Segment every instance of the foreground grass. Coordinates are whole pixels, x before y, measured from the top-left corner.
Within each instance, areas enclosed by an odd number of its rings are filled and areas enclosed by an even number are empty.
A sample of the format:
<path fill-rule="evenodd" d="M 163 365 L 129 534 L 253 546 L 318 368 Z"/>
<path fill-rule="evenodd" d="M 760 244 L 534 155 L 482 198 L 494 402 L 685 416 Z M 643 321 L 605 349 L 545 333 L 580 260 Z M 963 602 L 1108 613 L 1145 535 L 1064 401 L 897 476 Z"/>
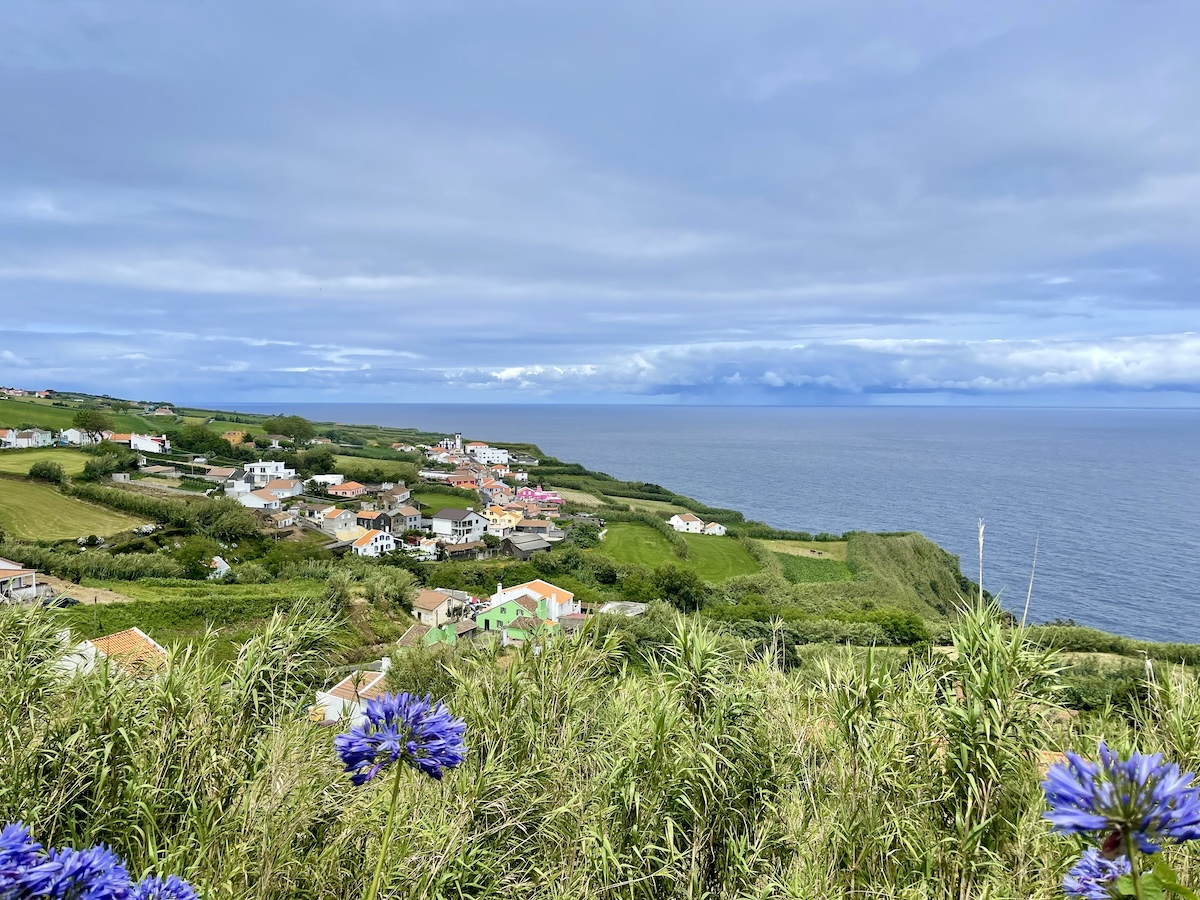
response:
<path fill-rule="evenodd" d="M 31 466 L 39 462 L 54 462 L 60 464 L 68 476 L 81 474 L 89 457 L 80 451 L 61 448 L 38 448 L 26 450 L 8 450 L 0 451 L 0 473 L 19 475 L 26 475 Z"/>
<path fill-rule="evenodd" d="M 653 649 L 627 650 L 615 631 L 497 654 L 487 647 L 401 657 L 388 677 L 391 690 L 434 691 L 467 726 L 468 758 L 439 782 L 402 770 L 355 789 L 340 769 L 332 734 L 303 720 L 338 628 L 336 621 L 299 606 L 292 622 L 275 618 L 226 665 L 210 665 L 204 653 L 177 655 L 167 674 L 147 679 L 95 675 L 69 681 L 54 674 L 56 620 L 0 608 L 0 757 L 0 821 L 24 820 L 47 844 L 109 844 L 139 872 L 152 867 L 189 878 L 211 900 L 334 900 L 361 895 L 380 851 L 380 831 L 394 783 L 397 793 L 396 835 L 384 860 L 384 897 L 487 900 L 734 900 L 738 898 L 888 898 L 892 900 L 1056 900 L 1079 844 L 1051 834 L 1044 820 L 1039 767 L 1067 747 L 1092 752 L 1101 737 L 1122 752 L 1136 743 L 1194 771 L 1200 722 L 1200 685 L 1184 678 L 1153 694 L 1131 719 L 1054 715 L 1055 659 L 1003 628 L 994 612 L 974 613 L 956 627 L 954 658 L 816 649 L 806 664 L 785 672 L 690 622 L 678 622 Z M 1186 881 L 1196 883 L 1200 854 L 1190 845 L 1164 851 Z"/>
<path fill-rule="evenodd" d="M 611 523 L 598 550 L 618 563 L 643 565 L 652 568 L 666 564 L 674 564 L 691 569 L 707 581 L 717 582 L 740 575 L 748 575 L 760 570 L 759 564 L 740 542 L 733 538 L 690 534 L 682 535 L 688 546 L 688 559 L 681 560 L 665 537 L 653 528 L 635 523 Z"/>
<path fill-rule="evenodd" d="M 9 478 L 0 478 L 0 528 L 15 539 L 56 541 L 94 535 L 105 536 L 145 523 L 143 520 L 62 495 L 50 485 Z"/>

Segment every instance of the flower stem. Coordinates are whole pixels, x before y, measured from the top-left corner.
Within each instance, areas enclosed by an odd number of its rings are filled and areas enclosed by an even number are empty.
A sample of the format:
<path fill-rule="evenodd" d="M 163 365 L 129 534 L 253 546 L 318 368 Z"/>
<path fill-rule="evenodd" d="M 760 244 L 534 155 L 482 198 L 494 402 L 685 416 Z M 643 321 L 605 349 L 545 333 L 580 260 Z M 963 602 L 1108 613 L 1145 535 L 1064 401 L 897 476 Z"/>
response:
<path fill-rule="evenodd" d="M 1138 863 L 1137 852 L 1133 836 L 1131 832 L 1124 833 L 1124 839 L 1126 854 L 1131 866 L 1131 873 L 1135 900 L 1144 900 L 1144 896 L 1140 879 L 1140 872 Z"/>
<path fill-rule="evenodd" d="M 376 866 L 368 891 L 364 896 L 364 900 L 376 900 L 381 878 L 391 839 L 399 790 L 400 782 L 404 770 L 402 766 L 393 766 L 395 772 L 388 816 Z"/>

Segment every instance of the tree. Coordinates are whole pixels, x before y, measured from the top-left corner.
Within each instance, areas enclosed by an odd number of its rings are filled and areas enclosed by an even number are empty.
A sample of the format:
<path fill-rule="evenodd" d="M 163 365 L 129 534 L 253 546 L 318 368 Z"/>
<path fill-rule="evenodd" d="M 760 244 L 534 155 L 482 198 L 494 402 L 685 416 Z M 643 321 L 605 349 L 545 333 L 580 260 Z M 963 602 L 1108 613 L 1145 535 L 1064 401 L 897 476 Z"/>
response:
<path fill-rule="evenodd" d="M 677 608 L 686 612 L 697 611 L 708 596 L 708 586 L 694 571 L 670 564 L 655 568 L 651 580 L 660 598 L 672 604 Z"/>
<path fill-rule="evenodd" d="M 99 441 L 103 432 L 112 430 L 112 421 L 108 416 L 98 410 L 86 409 L 80 409 L 75 414 L 72 421 L 74 427 L 94 441 Z"/>
<path fill-rule="evenodd" d="M 215 455 L 228 456 L 232 451 L 232 447 L 229 442 L 203 425 L 195 424 L 190 424 L 181 429 L 171 432 L 170 437 L 173 446 L 181 450 L 209 455 Z"/>
<path fill-rule="evenodd" d="M 60 484 L 64 483 L 66 476 L 62 465 L 52 461 L 40 461 L 31 466 L 27 476 L 32 480 L 37 480 Z"/>
<path fill-rule="evenodd" d="M 483 543 L 490 549 L 494 549 L 499 546 L 501 542 L 499 537 L 491 533 L 485 533 L 482 538 Z"/>
<path fill-rule="evenodd" d="M 265 420 L 262 425 L 268 434 L 284 435 L 291 438 L 296 444 L 305 444 L 316 435 L 316 430 L 310 422 L 302 417 L 293 415 L 291 416 L 273 417 Z"/>

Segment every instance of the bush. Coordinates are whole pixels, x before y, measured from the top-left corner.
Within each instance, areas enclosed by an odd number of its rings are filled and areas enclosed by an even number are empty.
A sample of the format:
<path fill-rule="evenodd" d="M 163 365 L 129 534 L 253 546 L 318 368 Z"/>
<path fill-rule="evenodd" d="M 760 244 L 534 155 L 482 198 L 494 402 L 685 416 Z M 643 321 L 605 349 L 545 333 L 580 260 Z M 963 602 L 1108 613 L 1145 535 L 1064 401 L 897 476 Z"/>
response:
<path fill-rule="evenodd" d="M 34 463 L 30 468 L 28 474 L 29 479 L 58 484 L 63 484 L 66 479 L 65 471 L 60 463 L 52 461 L 42 461 Z"/>

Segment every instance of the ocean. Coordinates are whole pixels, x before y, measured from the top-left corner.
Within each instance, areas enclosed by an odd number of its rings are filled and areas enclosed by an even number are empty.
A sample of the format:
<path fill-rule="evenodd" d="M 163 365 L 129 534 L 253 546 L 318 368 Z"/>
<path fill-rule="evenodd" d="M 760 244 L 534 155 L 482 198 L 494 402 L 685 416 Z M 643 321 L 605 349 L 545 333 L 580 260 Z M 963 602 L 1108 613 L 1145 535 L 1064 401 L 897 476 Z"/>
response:
<path fill-rule="evenodd" d="M 318 420 L 463 432 L 468 439 L 535 442 L 547 453 L 621 478 L 654 482 L 711 505 L 734 508 L 777 527 L 817 532 L 917 530 L 962 559 L 964 573 L 977 578 L 977 522 L 985 519 L 984 585 L 1018 613 L 1024 605 L 1037 543 L 1030 621 L 1065 619 L 1131 636 L 1155 640 L 1200 642 L 1200 410 L 1134 410 L 724 407 L 358 404 L 238 404 L 246 412 L 287 412 Z"/>

